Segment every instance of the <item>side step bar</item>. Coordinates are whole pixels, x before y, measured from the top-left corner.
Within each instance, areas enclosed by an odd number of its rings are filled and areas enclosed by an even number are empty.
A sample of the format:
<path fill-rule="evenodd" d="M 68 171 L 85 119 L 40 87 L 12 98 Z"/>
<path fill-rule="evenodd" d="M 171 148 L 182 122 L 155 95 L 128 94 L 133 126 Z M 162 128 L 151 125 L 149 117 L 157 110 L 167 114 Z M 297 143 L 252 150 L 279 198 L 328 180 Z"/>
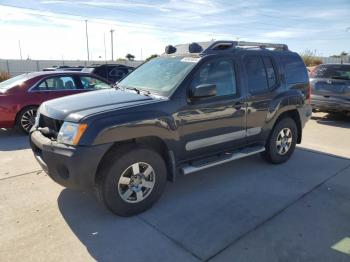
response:
<path fill-rule="evenodd" d="M 227 153 L 222 156 L 217 158 L 214 160 L 210 161 L 209 159 L 205 159 L 195 162 L 186 165 L 181 168 L 182 174 L 187 175 L 208 168 L 225 163 L 235 160 L 239 159 L 265 151 L 265 147 L 261 146 L 254 146 L 256 147 L 251 147 L 245 148 L 239 151 L 236 151 L 232 153 Z"/>

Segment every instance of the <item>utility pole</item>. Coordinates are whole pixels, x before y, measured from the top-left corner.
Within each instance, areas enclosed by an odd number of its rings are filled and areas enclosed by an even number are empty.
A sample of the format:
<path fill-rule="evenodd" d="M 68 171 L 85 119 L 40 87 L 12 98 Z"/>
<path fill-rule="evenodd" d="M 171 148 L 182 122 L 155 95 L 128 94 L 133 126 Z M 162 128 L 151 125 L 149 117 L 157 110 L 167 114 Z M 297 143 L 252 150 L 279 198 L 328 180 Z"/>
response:
<path fill-rule="evenodd" d="M 18 41 L 19 47 L 20 58 L 22 61 L 22 54 L 21 41 L 20 40 Z"/>
<path fill-rule="evenodd" d="M 113 48 L 113 36 L 114 30 L 112 29 L 110 30 L 111 36 L 111 55 L 112 61 L 114 61 Z"/>
<path fill-rule="evenodd" d="M 143 51 L 141 47 L 141 53 L 140 52 L 141 56 L 141 60 L 143 60 L 143 52 L 142 51 Z"/>
<path fill-rule="evenodd" d="M 87 24 L 88 20 L 85 20 L 85 26 L 86 40 L 87 54 L 87 58 L 88 62 L 90 60 L 89 49 L 88 33 L 88 26 Z"/>
<path fill-rule="evenodd" d="M 104 35 L 104 57 L 105 63 L 107 61 L 106 54 L 106 45 L 105 32 Z"/>

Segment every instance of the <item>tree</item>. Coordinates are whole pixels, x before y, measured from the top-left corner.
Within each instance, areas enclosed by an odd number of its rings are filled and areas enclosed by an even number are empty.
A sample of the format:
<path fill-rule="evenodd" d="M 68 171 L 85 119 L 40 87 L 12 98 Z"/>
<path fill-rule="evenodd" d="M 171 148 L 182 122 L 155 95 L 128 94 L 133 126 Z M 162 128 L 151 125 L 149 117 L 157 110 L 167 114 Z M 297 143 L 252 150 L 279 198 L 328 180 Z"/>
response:
<path fill-rule="evenodd" d="M 145 60 L 146 62 L 150 60 L 159 56 L 160 55 L 154 54 L 150 56 Z"/>
<path fill-rule="evenodd" d="M 135 56 L 133 55 L 128 53 L 125 57 L 127 58 L 125 59 L 128 59 L 130 61 L 134 60 Z"/>
<path fill-rule="evenodd" d="M 307 67 L 314 66 L 321 64 L 322 64 L 322 60 L 318 57 L 316 55 L 316 51 L 312 51 L 308 49 L 301 53 L 301 56 L 304 62 Z"/>
<path fill-rule="evenodd" d="M 348 53 L 344 51 L 343 51 L 338 55 L 332 55 L 331 57 L 337 58 L 341 58 L 341 57 L 349 55 L 348 54 Z"/>

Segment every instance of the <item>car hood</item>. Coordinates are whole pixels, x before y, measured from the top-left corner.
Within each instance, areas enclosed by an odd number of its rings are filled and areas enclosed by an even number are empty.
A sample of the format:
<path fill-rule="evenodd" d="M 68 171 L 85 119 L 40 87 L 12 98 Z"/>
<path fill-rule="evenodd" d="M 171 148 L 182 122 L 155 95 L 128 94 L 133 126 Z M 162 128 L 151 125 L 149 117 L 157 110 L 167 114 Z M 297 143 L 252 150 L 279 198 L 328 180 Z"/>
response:
<path fill-rule="evenodd" d="M 47 101 L 42 104 L 39 109 L 39 113 L 57 120 L 63 120 L 73 122 L 77 122 L 84 117 L 105 111 L 124 108 L 157 101 L 157 99 L 149 96 L 138 94 L 133 91 L 126 91 L 111 89 L 107 89 L 105 90 L 94 91 L 81 94 L 73 95 L 68 96 Z"/>

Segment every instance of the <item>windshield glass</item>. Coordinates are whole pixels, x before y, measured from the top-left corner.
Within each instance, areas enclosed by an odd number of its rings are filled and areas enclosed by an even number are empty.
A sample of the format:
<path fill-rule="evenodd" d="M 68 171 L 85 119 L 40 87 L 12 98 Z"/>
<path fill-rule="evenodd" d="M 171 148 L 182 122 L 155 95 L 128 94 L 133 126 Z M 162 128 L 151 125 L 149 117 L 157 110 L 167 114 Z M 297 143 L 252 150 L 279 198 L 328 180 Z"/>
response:
<path fill-rule="evenodd" d="M 312 76 L 310 77 L 319 78 L 330 78 L 341 79 L 350 80 L 350 65 L 344 65 L 338 64 L 340 65 L 322 65 L 317 67 L 314 71 Z"/>
<path fill-rule="evenodd" d="M 184 57 L 160 57 L 153 59 L 139 67 L 120 82 L 118 83 L 118 87 L 123 88 L 136 88 L 140 90 L 145 90 L 157 94 L 164 96 L 169 96 L 170 94 L 185 77 L 195 65 L 200 58 Z"/>
<path fill-rule="evenodd" d="M 22 83 L 29 78 L 27 74 L 23 74 L 9 79 L 2 82 L 0 82 L 0 91 L 4 91 L 3 92 L 13 87 Z"/>

